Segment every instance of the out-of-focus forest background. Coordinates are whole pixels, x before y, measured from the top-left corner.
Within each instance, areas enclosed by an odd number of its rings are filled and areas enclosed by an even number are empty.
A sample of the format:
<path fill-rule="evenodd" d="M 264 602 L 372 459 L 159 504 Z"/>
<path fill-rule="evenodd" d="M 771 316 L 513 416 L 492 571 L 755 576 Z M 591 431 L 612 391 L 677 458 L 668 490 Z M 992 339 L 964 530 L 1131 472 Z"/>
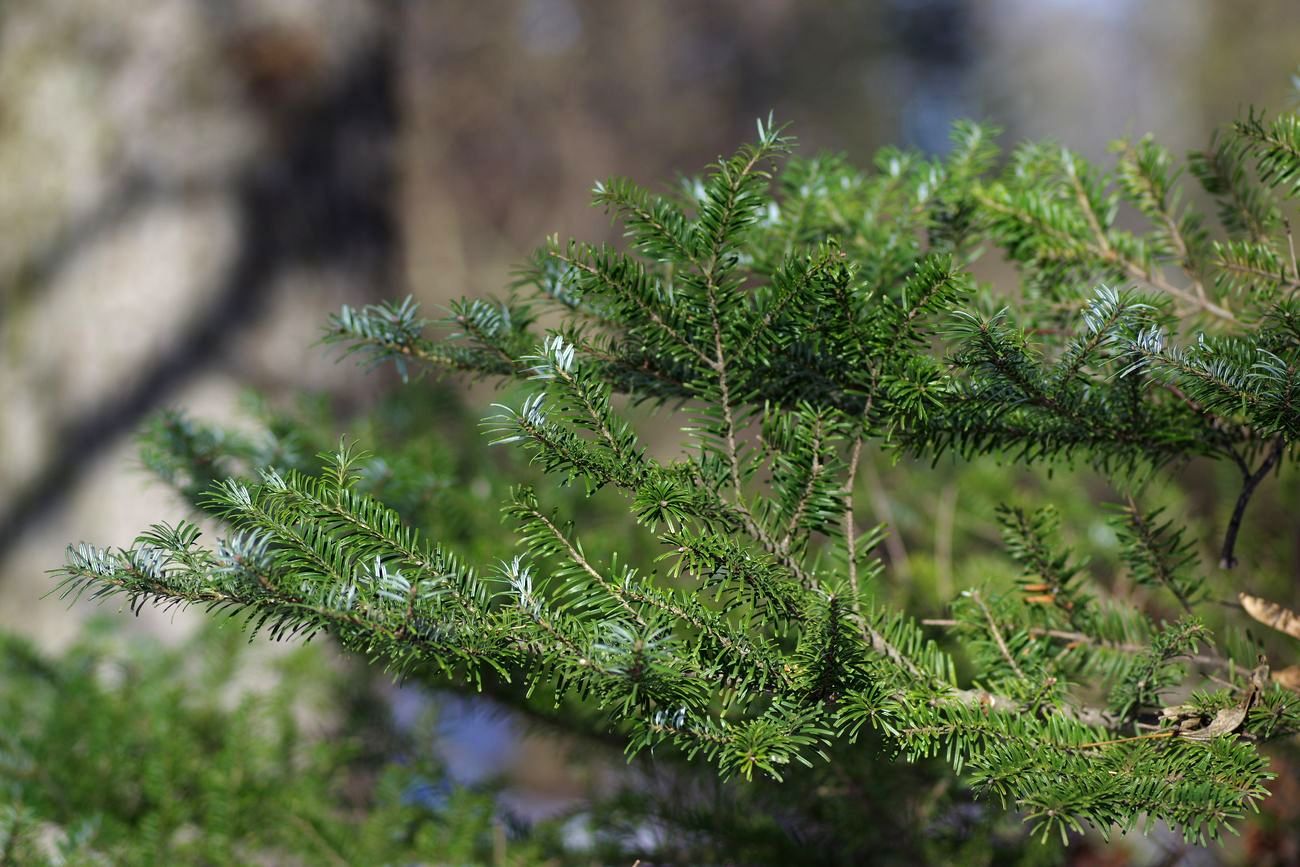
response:
<path fill-rule="evenodd" d="M 326 395 L 343 415 L 368 405 L 392 382 L 364 374 L 312 345 L 329 310 L 411 293 L 428 307 L 458 296 L 505 291 L 512 268 L 546 235 L 608 237 L 609 220 L 587 205 L 592 181 L 616 173 L 653 183 L 700 167 L 751 134 L 754 118 L 770 111 L 792 124 L 804 150 L 836 149 L 865 164 L 874 148 L 891 142 L 942 151 L 951 120 L 971 116 L 1003 125 L 1008 141 L 1048 135 L 1096 158 L 1118 134 L 1152 132 L 1176 152 L 1205 144 L 1213 128 L 1251 105 L 1286 105 L 1300 37 L 1300 6 L 1292 2 L 1085 0 L 885 0 L 858 3 L 749 0 L 636 4 L 550 0 L 400 3 L 359 0 L 12 0 L 0 6 L 0 453 L 0 623 L 58 645 L 74 633 L 79 613 L 38 597 L 69 538 L 124 539 L 177 504 L 138 469 L 131 434 L 157 408 L 180 404 L 207 418 L 234 418 L 245 389 L 284 400 L 304 390 Z"/>
<path fill-rule="evenodd" d="M 6 0 L 0 4 L 0 513 L 0 627 L 55 649 L 69 644 L 92 607 L 43 597 L 68 540 L 126 543 L 143 525 L 186 512 L 179 498 L 142 471 L 132 435 L 158 409 L 178 405 L 208 419 L 241 424 L 241 395 L 252 390 L 286 406 L 304 392 L 318 396 L 343 425 L 397 384 L 389 372 L 364 373 L 314 344 L 330 310 L 410 294 L 431 309 L 457 296 L 505 292 L 513 269 L 546 234 L 613 240 L 608 218 L 588 205 L 592 181 L 616 173 L 652 184 L 698 168 L 750 136 L 758 115 L 791 122 L 805 152 L 830 148 L 865 164 L 874 149 L 889 142 L 942 152 L 953 119 L 984 118 L 1006 128 L 1006 141 L 1051 136 L 1096 159 L 1114 136 L 1151 132 L 1177 153 L 1207 144 L 1211 130 L 1252 106 L 1288 106 L 1300 37 L 1300 5 L 1291 0 L 879 0 L 855 3 L 784 0 L 636 3 L 560 0 L 445 2 L 337 0 Z M 147 612 L 132 627 L 171 637 L 190 628 L 193 619 Z"/>

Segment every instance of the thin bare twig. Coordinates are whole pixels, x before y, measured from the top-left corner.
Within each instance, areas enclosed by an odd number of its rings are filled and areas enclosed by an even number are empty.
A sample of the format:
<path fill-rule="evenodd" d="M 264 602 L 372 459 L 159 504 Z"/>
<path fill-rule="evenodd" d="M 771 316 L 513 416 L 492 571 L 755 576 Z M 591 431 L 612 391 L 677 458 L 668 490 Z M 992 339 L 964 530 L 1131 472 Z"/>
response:
<path fill-rule="evenodd" d="M 856 611 L 858 605 L 859 587 L 857 571 L 857 548 L 854 493 L 857 471 L 860 460 L 864 435 L 859 431 L 850 450 L 849 467 L 844 487 L 845 500 L 844 521 L 846 537 L 846 551 L 848 562 L 848 571 L 849 583 L 854 596 L 853 603 Z"/>
<path fill-rule="evenodd" d="M 940 598 L 947 598 L 952 595 L 953 583 L 953 547 L 956 507 L 958 496 L 958 486 L 953 482 L 949 482 L 940 492 L 935 518 L 935 550 L 936 588 Z"/>
<path fill-rule="evenodd" d="M 1288 247 L 1293 279 L 1300 283 L 1300 265 L 1297 264 L 1297 256 L 1295 243 L 1289 219 L 1284 218 L 1283 223 L 1288 243 Z"/>
<path fill-rule="evenodd" d="M 1151 648 L 1143 644 L 1102 640 L 1081 632 L 1037 627 L 1030 627 L 1029 634 L 1035 637 L 1044 637 L 1062 641 L 1072 644 L 1080 644 L 1123 653 L 1138 654 L 1147 652 Z M 1230 661 L 1221 656 L 1209 654 L 1190 654 L 1179 657 L 1192 663 L 1208 667 L 1225 668 L 1230 665 Z M 920 621 L 921 625 L 948 628 L 959 626 L 959 621 L 950 618 L 927 618 Z"/>
<path fill-rule="evenodd" d="M 1286 446 L 1285 437 L 1278 437 L 1260 467 L 1252 473 L 1244 474 L 1243 487 L 1235 506 L 1225 536 L 1220 559 L 1220 568 L 1231 569 L 1237 565 L 1235 554 L 1235 545 L 1245 510 L 1256 488 L 1281 460 Z"/>
<path fill-rule="evenodd" d="M 825 467 L 821 459 L 821 451 L 823 443 L 823 421 L 819 416 L 814 425 L 812 449 L 812 461 L 806 485 L 788 521 L 782 536 L 778 543 L 782 550 L 789 551 L 799 528 L 799 523 L 803 518 L 809 502 Z"/>
<path fill-rule="evenodd" d="M 882 482 L 872 462 L 867 461 L 863 468 L 873 509 L 879 522 L 888 525 L 889 531 L 884 538 L 884 544 L 890 559 L 890 563 L 900 580 L 906 582 L 911 576 L 909 555 L 900 533 L 889 498 L 883 489 Z"/>
<path fill-rule="evenodd" d="M 844 520 L 846 539 L 846 551 L 848 562 L 849 583 L 853 593 L 853 605 L 856 612 L 860 606 L 859 597 L 857 537 L 855 518 L 855 490 L 857 474 L 861 458 L 862 447 L 866 434 L 866 427 L 869 422 L 879 377 L 879 363 L 872 366 L 871 382 L 851 448 L 848 463 L 848 471 L 843 490 L 845 499 Z"/>
<path fill-rule="evenodd" d="M 972 591 L 969 596 L 983 612 L 991 634 L 1004 658 L 1018 677 L 1025 679 L 1026 675 L 1014 658 L 990 610 L 982 598 L 978 591 Z"/>

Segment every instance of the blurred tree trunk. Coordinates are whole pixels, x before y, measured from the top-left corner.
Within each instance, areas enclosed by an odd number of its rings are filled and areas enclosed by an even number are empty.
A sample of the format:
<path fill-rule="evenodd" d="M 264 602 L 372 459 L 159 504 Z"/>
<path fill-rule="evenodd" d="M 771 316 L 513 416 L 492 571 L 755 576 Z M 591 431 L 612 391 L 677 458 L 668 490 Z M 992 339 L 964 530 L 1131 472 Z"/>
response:
<path fill-rule="evenodd" d="M 93 459 L 227 350 L 236 336 L 266 310 L 286 274 L 299 268 L 342 275 L 362 302 L 392 294 L 399 265 L 400 237 L 394 206 L 393 156 L 399 125 L 393 29 L 382 25 L 347 57 L 328 58 L 319 34 L 283 25 L 246 25 L 225 15 L 209 18 L 243 92 L 244 109 L 257 116 L 268 144 L 235 177 L 238 243 L 211 296 L 161 352 L 137 370 L 124 372 L 120 389 L 75 412 L 52 430 L 44 461 L 32 470 L 0 510 L 0 560 L 32 524 L 51 512 L 71 491 Z M 190 184 L 173 188 L 149 175 L 147 166 L 129 174 L 103 201 L 30 256 L 7 282 L 27 290 L 5 292 L 6 306 L 39 302 L 40 291 L 103 234 L 158 198 L 191 193 Z"/>

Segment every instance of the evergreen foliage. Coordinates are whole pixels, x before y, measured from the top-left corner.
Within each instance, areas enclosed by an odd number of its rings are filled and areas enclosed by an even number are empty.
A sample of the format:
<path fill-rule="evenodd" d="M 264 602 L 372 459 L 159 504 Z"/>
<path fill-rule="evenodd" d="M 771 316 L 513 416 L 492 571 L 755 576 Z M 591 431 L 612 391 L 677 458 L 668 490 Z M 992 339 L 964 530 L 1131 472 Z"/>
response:
<path fill-rule="evenodd" d="M 250 656 L 236 631 L 209 629 L 178 649 L 138 639 L 127 646 L 103 623 L 92 626 L 69 651 L 54 659 L 13 638 L 0 640 L 0 864 L 37 866 L 162 865 L 478 863 L 545 864 L 538 844 L 508 838 L 490 793 L 448 787 L 428 751 L 403 741 L 376 711 L 376 695 L 356 691 L 319 654 L 302 649 L 281 658 L 261 674 L 274 687 L 263 692 L 239 681 Z M 325 739 L 298 720 L 324 708 L 332 733 Z M 388 763 L 383 753 L 386 745 L 407 755 L 403 765 Z"/>
<path fill-rule="evenodd" d="M 372 364 L 393 361 L 404 378 L 424 370 L 469 372 L 522 386 L 484 422 L 493 444 L 526 455 L 543 477 L 511 491 L 503 505 L 523 553 L 473 563 L 391 506 L 369 484 L 373 460 L 345 443 L 312 469 L 222 442 L 156 443 L 159 464 L 193 468 L 195 447 L 264 465 L 254 479 L 187 474 L 187 490 L 228 529 L 214 545 L 189 521 L 155 525 L 125 549 L 72 546 L 62 573 L 65 593 L 245 613 L 251 629 L 281 637 L 324 632 L 395 672 L 484 688 L 524 706 L 535 692 L 580 730 L 615 733 L 627 749 L 709 763 L 724 779 L 808 781 L 830 778 L 867 737 L 912 762 L 942 756 L 980 795 L 1021 813 L 1043 839 L 1091 827 L 1105 834 L 1165 821 L 1191 840 L 1212 840 L 1266 797 L 1270 768 L 1258 746 L 1300 731 L 1300 701 L 1270 678 L 1258 646 L 1215 639 L 1212 604 L 1227 591 L 1186 529 L 1145 501 L 1151 484 L 1193 460 L 1225 463 L 1240 473 L 1218 555 L 1221 570 L 1237 565 L 1239 530 L 1253 493 L 1291 457 L 1300 429 L 1300 281 L 1287 216 L 1300 189 L 1300 119 L 1250 114 L 1186 166 L 1218 208 L 1217 226 L 1197 212 L 1181 166 L 1151 138 L 1119 143 L 1109 170 L 1051 143 L 1027 143 L 1002 156 L 992 127 L 960 123 L 943 159 L 888 148 L 866 172 L 837 157 L 795 158 L 783 129 L 760 121 L 756 140 L 674 190 L 658 195 L 620 178 L 597 184 L 593 200 L 623 225 L 624 247 L 550 240 L 505 299 L 461 301 L 440 322 L 425 321 L 412 301 L 340 311 L 326 337 Z M 1095 579 L 1070 549 L 1054 509 L 1008 505 L 1000 514 L 1007 554 L 1023 572 L 1018 581 L 970 587 L 929 627 L 888 603 L 892 569 L 878 558 L 882 529 L 863 525 L 861 468 L 877 453 L 933 461 L 989 456 L 1020 465 L 1089 466 L 1121 493 L 1114 524 L 1132 583 L 1154 594 L 1148 610 Z M 567 486 L 631 516 L 624 538 L 589 532 Z M 1004 259 L 1021 276 L 1017 286 L 989 287 L 971 276 L 981 253 Z M 646 404 L 683 431 L 679 451 L 646 444 Z"/>

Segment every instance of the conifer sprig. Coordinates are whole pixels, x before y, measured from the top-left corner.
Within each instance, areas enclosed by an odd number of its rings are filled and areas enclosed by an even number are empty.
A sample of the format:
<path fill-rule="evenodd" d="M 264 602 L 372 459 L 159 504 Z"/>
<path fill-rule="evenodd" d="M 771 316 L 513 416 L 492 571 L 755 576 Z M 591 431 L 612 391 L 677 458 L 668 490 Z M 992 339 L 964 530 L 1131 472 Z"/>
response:
<path fill-rule="evenodd" d="M 222 481 L 203 505 L 227 530 L 208 548 L 193 524 L 157 525 L 126 549 L 70 548 L 64 591 L 242 613 L 277 636 L 324 631 L 399 672 L 491 687 L 524 700 L 538 689 L 598 708 L 632 753 L 654 748 L 712 762 L 725 777 L 815 775 L 870 727 L 910 759 L 942 754 L 982 792 L 1022 811 L 1045 836 L 1092 827 L 1128 831 L 1144 818 L 1176 824 L 1190 840 L 1212 838 L 1261 799 L 1271 773 L 1252 743 L 1300 731 L 1300 709 L 1277 687 L 1264 688 L 1217 648 L 1198 614 L 1212 594 L 1191 537 L 1172 519 L 1129 502 L 1117 522 L 1123 562 L 1136 584 L 1166 590 L 1183 619 L 1166 624 L 1101 589 L 1066 543 L 1053 510 L 1003 509 L 1006 551 L 1023 570 L 1017 585 L 972 587 L 954 602 L 942 646 L 910 616 L 881 605 L 878 533 L 859 531 L 859 467 L 881 448 L 927 457 L 993 455 L 1020 464 L 1087 462 L 1123 488 L 1194 457 L 1233 462 L 1244 479 L 1222 548 L 1227 567 L 1250 495 L 1289 458 L 1299 431 L 1300 314 L 1289 294 L 1300 283 L 1274 190 L 1293 197 L 1300 168 L 1293 115 L 1267 123 L 1253 114 L 1191 162 L 1191 171 L 1220 203 L 1220 237 L 1189 207 L 1173 157 L 1149 139 L 1119 145 L 1113 172 L 1053 145 L 1022 145 L 1000 169 L 992 128 L 960 123 L 946 160 L 886 149 L 866 173 L 837 157 L 786 158 L 793 142 L 768 119 L 756 139 L 675 194 L 656 195 L 622 178 L 597 184 L 593 200 L 622 223 L 626 248 L 551 240 L 522 273 L 508 301 L 459 301 L 439 323 L 425 322 L 412 302 L 342 310 L 326 336 L 367 360 L 516 380 L 528 390 L 485 422 L 493 444 L 524 451 L 550 478 L 626 506 L 628 542 L 657 549 L 657 557 L 598 556 L 590 535 L 557 511 L 544 489 L 517 488 L 504 509 L 525 552 L 476 571 L 357 486 L 364 459 L 344 447 L 317 473 L 268 466 L 257 481 Z M 672 458 L 644 446 L 628 406 L 647 402 L 675 416 L 686 436 Z M 964 266 L 990 246 L 1020 269 L 1021 295 L 975 285 Z M 1170 708 L 1170 694 L 1209 669 L 1225 689 Z M 172 437 L 159 466 L 183 467 L 194 438 Z M 954 647 L 977 666 L 972 682 L 959 683 Z M 1123 229 L 1125 207 L 1147 222 L 1143 229 Z M 1242 708 L 1229 729 L 1216 713 Z"/>

